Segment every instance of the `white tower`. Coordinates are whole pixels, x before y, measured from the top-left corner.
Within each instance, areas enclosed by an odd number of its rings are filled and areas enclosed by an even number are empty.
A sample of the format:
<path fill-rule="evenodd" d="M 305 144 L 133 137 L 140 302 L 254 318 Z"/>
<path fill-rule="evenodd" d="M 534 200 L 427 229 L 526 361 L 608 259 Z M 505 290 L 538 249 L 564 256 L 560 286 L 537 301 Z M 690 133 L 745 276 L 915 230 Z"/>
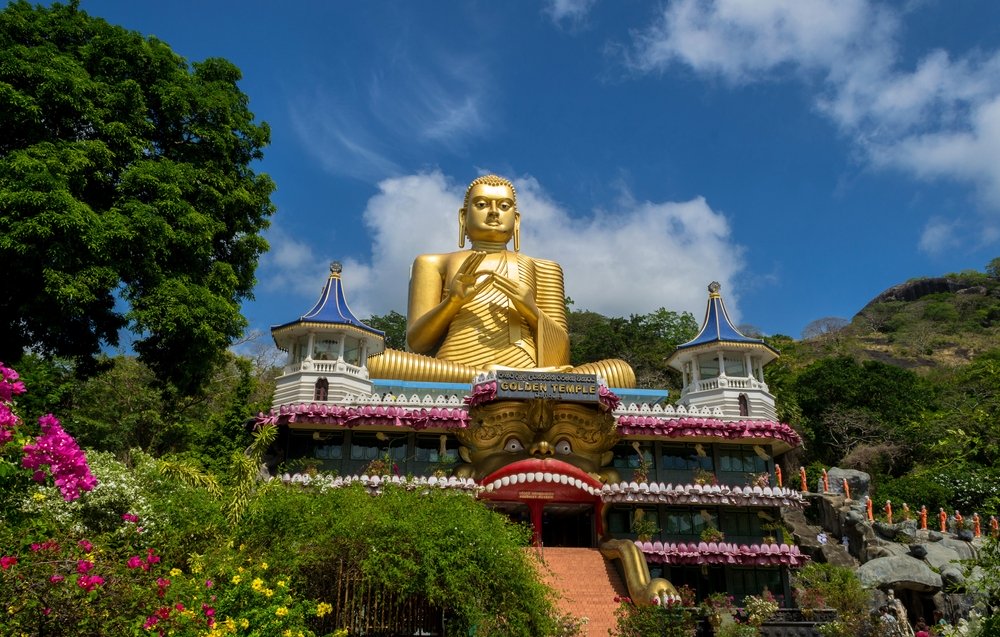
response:
<path fill-rule="evenodd" d="M 278 348 L 289 354 L 281 376 L 277 378 L 273 407 L 296 403 L 318 403 L 335 402 L 349 395 L 371 394 L 372 386 L 366 364 L 369 356 L 384 351 L 384 333 L 363 323 L 354 316 L 347 304 L 340 276 L 342 264 L 333 261 L 330 267 L 330 274 L 319 299 L 312 309 L 295 321 L 272 327 L 271 333 Z"/>
<path fill-rule="evenodd" d="M 769 392 L 763 374 L 763 366 L 779 357 L 779 353 L 762 340 L 747 337 L 733 326 L 719 292 L 721 287 L 717 281 L 708 286 L 709 295 L 705 319 L 700 331 L 694 339 L 679 346 L 666 362 L 683 374 L 683 386 L 678 403 L 687 407 L 720 408 L 725 420 L 776 420 L 775 399 Z"/>

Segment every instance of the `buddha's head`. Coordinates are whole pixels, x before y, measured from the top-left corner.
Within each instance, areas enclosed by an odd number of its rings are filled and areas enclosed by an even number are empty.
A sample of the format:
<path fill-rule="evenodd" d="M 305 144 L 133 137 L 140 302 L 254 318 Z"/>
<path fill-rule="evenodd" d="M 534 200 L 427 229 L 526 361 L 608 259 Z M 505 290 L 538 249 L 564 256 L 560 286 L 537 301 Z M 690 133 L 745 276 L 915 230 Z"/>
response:
<path fill-rule="evenodd" d="M 516 202 L 516 194 L 513 184 L 507 179 L 494 175 L 486 175 L 473 180 L 467 190 L 463 206 L 459 211 L 459 246 L 464 248 L 466 236 L 474 242 L 507 243 L 514 237 L 514 250 L 518 249 L 518 235 L 520 218 Z"/>

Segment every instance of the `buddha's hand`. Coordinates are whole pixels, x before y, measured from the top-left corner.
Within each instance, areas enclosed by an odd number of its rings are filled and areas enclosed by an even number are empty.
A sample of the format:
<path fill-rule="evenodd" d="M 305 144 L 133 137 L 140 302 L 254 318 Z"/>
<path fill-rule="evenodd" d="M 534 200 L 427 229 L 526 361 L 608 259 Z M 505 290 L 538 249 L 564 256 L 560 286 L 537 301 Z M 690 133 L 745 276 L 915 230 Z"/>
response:
<path fill-rule="evenodd" d="M 486 252 L 473 252 L 462 264 L 449 284 L 449 299 L 462 305 L 476 296 L 482 288 L 490 282 L 490 275 L 476 272 L 478 267 L 486 256 Z"/>
<path fill-rule="evenodd" d="M 529 324 L 533 326 L 537 325 L 539 314 L 539 310 L 535 302 L 533 290 L 522 282 L 513 280 L 498 274 L 494 274 L 492 278 L 496 287 L 508 297 L 518 312 L 528 320 Z"/>

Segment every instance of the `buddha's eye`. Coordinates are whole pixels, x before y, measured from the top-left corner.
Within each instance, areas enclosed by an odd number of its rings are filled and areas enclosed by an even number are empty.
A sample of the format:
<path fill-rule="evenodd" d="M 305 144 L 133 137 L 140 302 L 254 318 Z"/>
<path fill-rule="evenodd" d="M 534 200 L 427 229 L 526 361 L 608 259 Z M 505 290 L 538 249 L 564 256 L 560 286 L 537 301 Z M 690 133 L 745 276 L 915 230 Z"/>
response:
<path fill-rule="evenodd" d="M 515 437 L 511 437 L 505 442 L 504 446 L 504 450 L 510 453 L 514 453 L 518 452 L 523 451 L 524 447 L 522 443 L 519 439 Z"/>
<path fill-rule="evenodd" d="M 562 455 L 568 455 L 572 453 L 572 446 L 569 440 L 565 439 L 560 439 L 555 445 L 555 453 Z"/>
<path fill-rule="evenodd" d="M 512 205 L 510 202 L 503 201 L 499 206 L 499 210 L 506 211 L 511 209 Z"/>
<path fill-rule="evenodd" d="M 482 200 L 477 200 L 472 204 L 478 209 L 484 209 L 488 207 L 488 205 L 486 201 Z"/>

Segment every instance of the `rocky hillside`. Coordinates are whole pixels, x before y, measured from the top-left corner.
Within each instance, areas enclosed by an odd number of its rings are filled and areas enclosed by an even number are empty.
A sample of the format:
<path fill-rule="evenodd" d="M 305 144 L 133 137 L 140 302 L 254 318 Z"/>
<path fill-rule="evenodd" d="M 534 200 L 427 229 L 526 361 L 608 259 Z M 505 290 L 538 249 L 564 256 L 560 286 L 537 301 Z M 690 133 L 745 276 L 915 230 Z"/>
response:
<path fill-rule="evenodd" d="M 835 355 L 848 355 L 860 360 L 876 360 L 921 372 L 943 367 L 952 368 L 969 362 L 977 355 L 1000 346 L 1000 279 L 978 272 L 965 272 L 941 277 L 916 279 L 891 287 L 875 297 L 858 312 L 848 324 L 796 343 L 795 354 L 798 363 L 805 364 L 821 357 Z"/>

